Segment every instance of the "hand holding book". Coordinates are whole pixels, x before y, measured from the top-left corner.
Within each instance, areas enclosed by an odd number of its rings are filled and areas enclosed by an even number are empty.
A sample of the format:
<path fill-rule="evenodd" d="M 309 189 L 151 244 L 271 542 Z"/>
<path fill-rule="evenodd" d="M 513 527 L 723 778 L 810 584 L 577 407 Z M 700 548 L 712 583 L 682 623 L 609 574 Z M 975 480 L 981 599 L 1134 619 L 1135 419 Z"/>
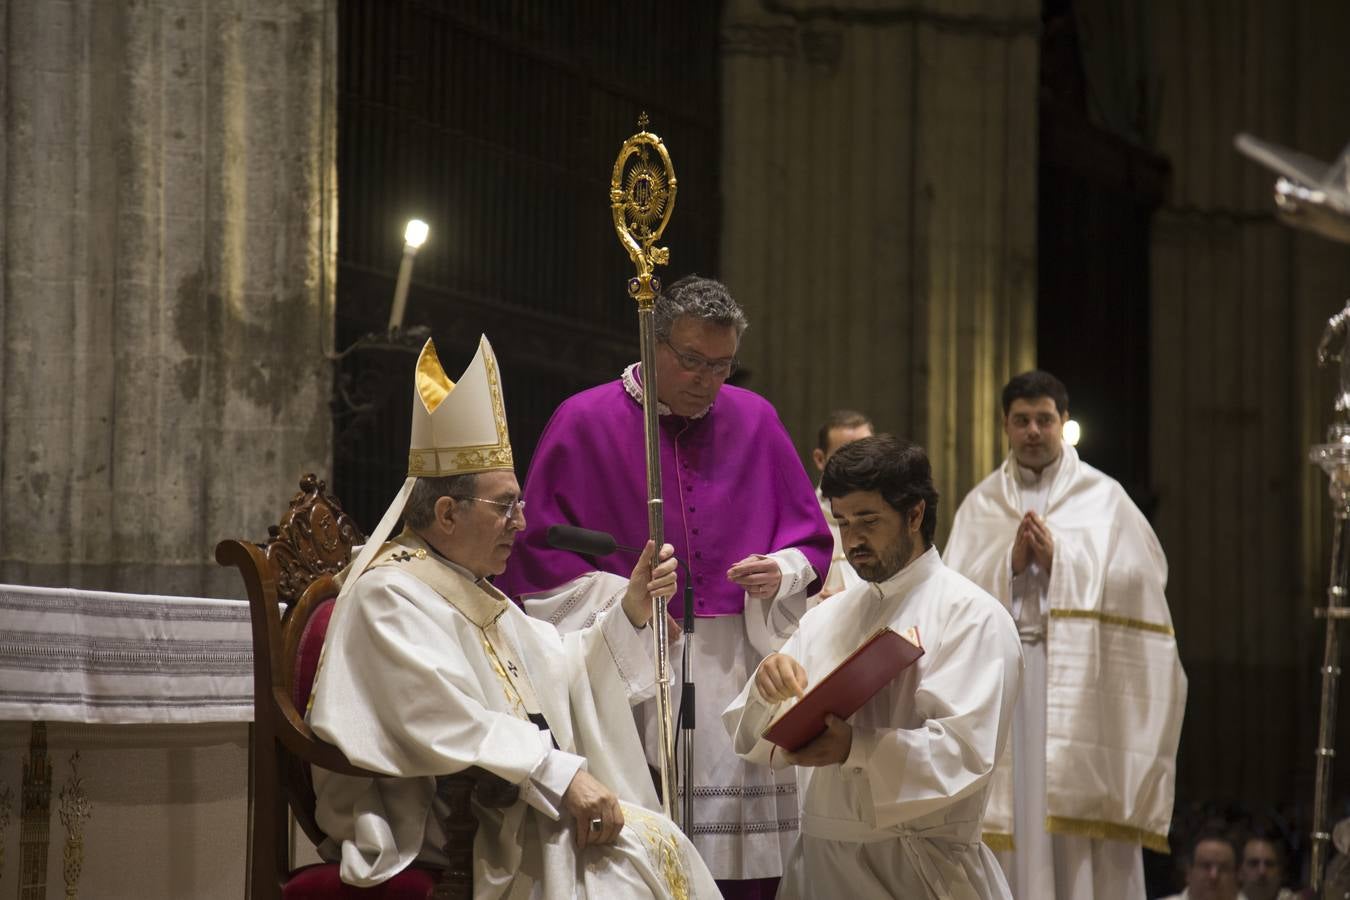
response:
<path fill-rule="evenodd" d="M 903 635 L 886 626 L 879 630 L 809 690 L 807 675 L 800 663 L 786 654 L 773 654 L 763 662 L 756 674 L 756 688 L 771 703 L 785 702 L 787 706 L 763 732 L 762 737 L 790 751 L 799 751 L 826 732 L 838 730 L 828 720 L 833 719 L 848 730 L 845 720 L 924 653 L 916 629 L 907 629 Z"/>

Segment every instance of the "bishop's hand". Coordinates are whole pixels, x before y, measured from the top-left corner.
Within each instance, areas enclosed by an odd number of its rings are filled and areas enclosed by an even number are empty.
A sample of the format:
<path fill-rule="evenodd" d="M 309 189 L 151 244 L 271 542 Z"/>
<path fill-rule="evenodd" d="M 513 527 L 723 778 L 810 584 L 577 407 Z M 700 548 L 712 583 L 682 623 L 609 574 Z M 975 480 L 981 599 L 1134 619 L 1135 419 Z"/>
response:
<path fill-rule="evenodd" d="M 669 544 L 663 545 L 659 563 L 653 567 L 652 560 L 655 553 L 655 542 L 648 540 L 632 572 L 623 601 L 624 610 L 631 623 L 637 628 L 645 627 L 652 615 L 652 598 L 658 596 L 669 598 L 675 592 L 677 579 L 676 574 L 677 561 L 674 556 L 674 547 Z"/>
<path fill-rule="evenodd" d="M 583 769 L 579 769 L 562 797 L 563 807 L 573 816 L 578 850 L 593 844 L 611 844 L 615 842 L 624 824 L 622 809 L 615 793 Z"/>

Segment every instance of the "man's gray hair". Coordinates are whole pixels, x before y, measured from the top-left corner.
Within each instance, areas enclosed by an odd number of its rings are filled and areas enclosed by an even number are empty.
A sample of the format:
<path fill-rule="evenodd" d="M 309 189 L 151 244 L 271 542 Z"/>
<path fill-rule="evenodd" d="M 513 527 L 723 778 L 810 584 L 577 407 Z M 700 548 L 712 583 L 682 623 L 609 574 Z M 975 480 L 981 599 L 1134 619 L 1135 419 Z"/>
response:
<path fill-rule="evenodd" d="M 459 499 L 465 499 L 476 494 L 477 473 L 439 477 L 419 477 L 416 481 L 404 508 L 403 515 L 405 523 L 408 527 L 419 530 L 427 528 L 435 521 L 435 505 L 440 498 L 447 496 Z"/>
<path fill-rule="evenodd" d="M 748 321 L 742 309 L 731 296 L 725 285 L 714 279 L 689 274 L 668 286 L 657 296 L 654 307 L 654 323 L 656 338 L 668 341 L 674 321 L 683 316 L 720 325 L 735 326 L 738 342 L 748 326 Z"/>

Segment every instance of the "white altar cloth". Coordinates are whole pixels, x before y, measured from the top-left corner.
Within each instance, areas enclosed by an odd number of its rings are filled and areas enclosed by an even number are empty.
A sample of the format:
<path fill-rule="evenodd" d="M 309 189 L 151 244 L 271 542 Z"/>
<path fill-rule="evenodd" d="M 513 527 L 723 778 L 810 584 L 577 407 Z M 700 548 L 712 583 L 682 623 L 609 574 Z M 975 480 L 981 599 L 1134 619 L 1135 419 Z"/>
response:
<path fill-rule="evenodd" d="M 19 896 L 18 886 L 40 882 L 22 896 L 66 897 L 68 873 L 63 858 L 75 837 L 82 838 L 78 896 L 92 898 L 231 898 L 244 897 L 247 834 L 248 728 L 252 718 L 252 647 L 248 604 L 240 601 L 0 585 L 0 849 L 0 897 Z M 39 771 L 50 765 L 46 815 L 23 815 L 25 765 L 36 755 Z M 75 835 L 62 818 L 63 791 L 87 801 L 89 814 Z"/>
<path fill-rule="evenodd" d="M 245 601 L 142 595 L 7 585 L 0 585 L 0 720 L 33 720 L 111 724 L 246 722 L 252 721 L 253 685 L 249 607 Z"/>

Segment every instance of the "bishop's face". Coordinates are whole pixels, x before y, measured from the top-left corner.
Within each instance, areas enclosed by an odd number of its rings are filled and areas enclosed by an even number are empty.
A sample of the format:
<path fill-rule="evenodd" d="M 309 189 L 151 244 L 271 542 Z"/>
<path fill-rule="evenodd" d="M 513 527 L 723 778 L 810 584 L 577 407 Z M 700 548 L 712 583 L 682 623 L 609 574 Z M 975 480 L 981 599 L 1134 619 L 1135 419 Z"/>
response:
<path fill-rule="evenodd" d="M 658 342 L 655 362 L 658 399 L 677 415 L 688 417 L 700 414 L 712 404 L 731 371 L 739 341 L 735 325 L 722 325 L 705 320 L 682 316 L 673 321 L 668 339 Z"/>
<path fill-rule="evenodd" d="M 863 579 L 872 582 L 882 582 L 893 576 L 922 552 L 923 544 L 920 532 L 924 508 L 922 500 L 905 514 L 894 508 L 876 491 L 858 491 L 830 500 L 833 514 L 839 526 L 841 542 L 849 562 Z"/>
<path fill-rule="evenodd" d="M 479 577 L 501 574 L 505 569 L 516 535 L 526 526 L 524 510 L 518 507 L 508 515 L 507 509 L 520 497 L 521 489 L 513 471 L 492 471 L 479 474 L 475 480 L 474 499 L 460 498 L 449 504 L 446 497 L 438 502 L 437 523 L 443 544 L 436 548 L 450 559 Z"/>
<path fill-rule="evenodd" d="M 1013 400 L 1004 419 L 1004 428 L 1010 442 L 1013 454 L 1020 465 L 1038 472 L 1055 461 L 1062 451 L 1063 433 L 1063 424 L 1067 419 L 1067 411 L 1062 415 L 1058 412 L 1054 399 L 1047 395 L 1031 400 L 1021 398 Z"/>

